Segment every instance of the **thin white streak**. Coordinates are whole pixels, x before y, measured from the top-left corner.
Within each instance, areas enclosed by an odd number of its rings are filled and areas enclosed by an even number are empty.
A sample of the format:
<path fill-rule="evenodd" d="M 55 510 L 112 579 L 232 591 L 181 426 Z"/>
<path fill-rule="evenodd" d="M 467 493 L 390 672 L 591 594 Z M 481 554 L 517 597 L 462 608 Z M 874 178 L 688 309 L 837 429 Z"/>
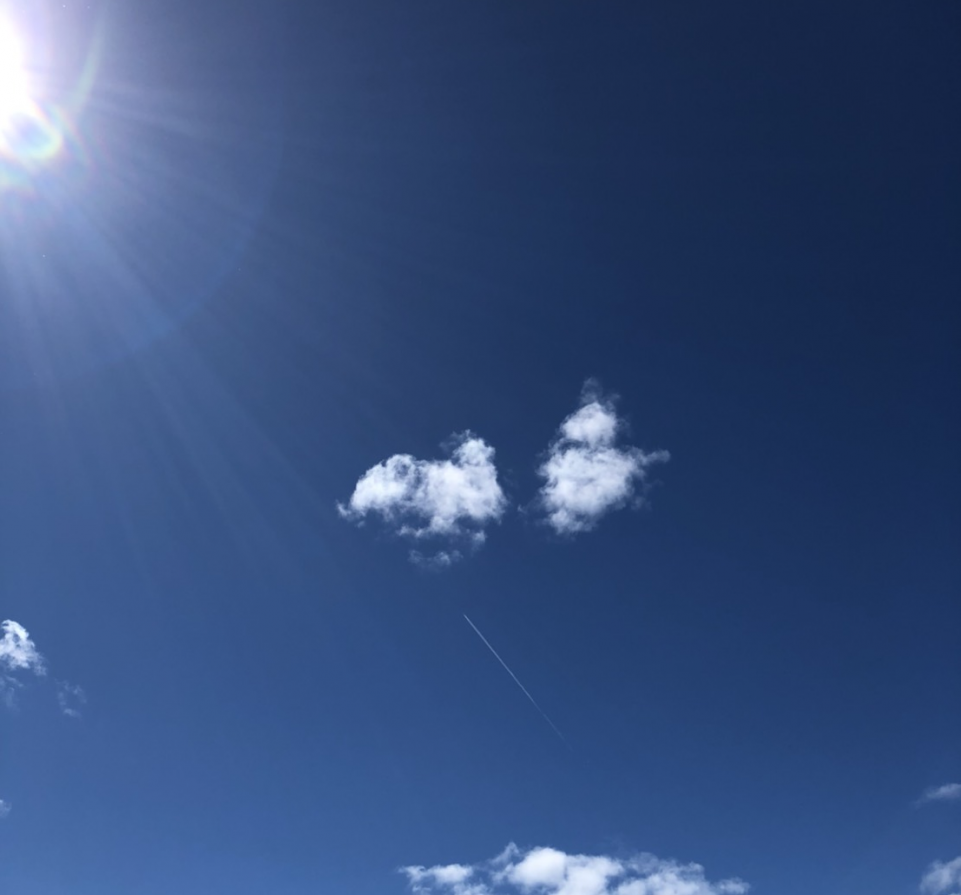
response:
<path fill-rule="evenodd" d="M 474 623 L 464 614 L 465 619 L 482 641 L 512 678 L 528 699 L 533 705 L 562 741 L 571 748 L 568 742 L 561 732 L 520 681 L 514 673 L 495 650 L 487 639 L 480 631 Z"/>

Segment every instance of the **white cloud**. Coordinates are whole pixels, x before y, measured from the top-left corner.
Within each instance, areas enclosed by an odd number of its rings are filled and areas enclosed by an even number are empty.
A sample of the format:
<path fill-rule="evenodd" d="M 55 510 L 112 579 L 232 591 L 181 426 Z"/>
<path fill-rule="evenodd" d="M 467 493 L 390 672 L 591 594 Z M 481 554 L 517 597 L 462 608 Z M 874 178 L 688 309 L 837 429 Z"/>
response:
<path fill-rule="evenodd" d="M 920 890 L 931 895 L 961 895 L 961 856 L 946 863 L 935 861 L 921 880 Z"/>
<path fill-rule="evenodd" d="M 557 849 L 542 847 L 524 851 L 511 844 L 494 860 L 475 865 L 441 865 L 429 868 L 415 866 L 402 868 L 415 895 L 593 895 L 742 895 L 748 891 L 749 886 L 738 878 L 712 882 L 705 876 L 704 868 L 695 863 L 683 864 L 646 854 L 624 859 L 601 855 L 568 854 Z"/>
<path fill-rule="evenodd" d="M 23 670 L 28 670 L 38 675 L 44 675 L 46 671 L 45 663 L 25 628 L 13 620 L 4 620 L 0 626 L 5 634 L 0 641 L 0 666 L 12 671 Z"/>
<path fill-rule="evenodd" d="M 927 789 L 919 800 L 919 804 L 935 801 L 950 801 L 961 800 L 961 783 L 949 783 L 936 787 Z"/>
<path fill-rule="evenodd" d="M 7 619 L 0 624 L 3 636 L 0 640 L 0 703 L 11 709 L 16 708 L 18 691 L 24 688 L 22 673 L 18 678 L 17 673 L 30 672 L 38 676 L 45 676 L 47 672 L 46 662 L 25 628 L 17 622 Z M 64 715 L 80 718 L 80 709 L 86 702 L 86 695 L 81 687 L 65 681 L 57 681 L 57 700 Z"/>
<path fill-rule="evenodd" d="M 405 454 L 395 455 L 371 468 L 359 479 L 347 504 L 338 503 L 338 510 L 343 518 L 360 524 L 370 515 L 378 516 L 398 534 L 418 540 L 436 538 L 467 543 L 475 548 L 484 542 L 486 525 L 500 519 L 506 508 L 506 498 L 497 480 L 497 472 L 493 461 L 495 450 L 482 439 L 468 432 L 453 437 L 450 460 L 421 460 Z M 411 554 L 412 561 L 437 568 L 448 566 L 462 557 L 459 550 L 444 550 L 427 557 L 415 550 Z"/>
<path fill-rule="evenodd" d="M 58 703 L 63 714 L 69 717 L 80 719 L 81 715 L 81 708 L 88 702 L 85 692 L 80 686 L 64 681 L 58 682 L 57 693 Z"/>
<path fill-rule="evenodd" d="M 452 891 L 461 891 L 473 873 L 472 868 L 464 865 L 452 864 L 453 865 L 437 866 L 431 868 L 417 867 L 410 867 L 404 868 L 412 888 L 416 892 L 430 892 L 436 886 L 446 886 Z"/>
<path fill-rule="evenodd" d="M 618 447 L 616 443 L 624 422 L 617 416 L 612 399 L 603 397 L 595 383 L 588 381 L 582 394 L 582 406 L 561 424 L 558 435 L 550 447 L 547 458 L 537 472 L 545 481 L 540 490 L 539 502 L 552 528 L 561 535 L 591 530 L 605 514 L 635 501 L 638 487 L 643 485 L 649 466 L 669 460 L 669 453 L 663 450 L 646 453 L 637 447 Z"/>
<path fill-rule="evenodd" d="M 4 800 L 0 799 L 0 820 L 6 818 L 10 813 L 12 809 L 12 805 Z"/>

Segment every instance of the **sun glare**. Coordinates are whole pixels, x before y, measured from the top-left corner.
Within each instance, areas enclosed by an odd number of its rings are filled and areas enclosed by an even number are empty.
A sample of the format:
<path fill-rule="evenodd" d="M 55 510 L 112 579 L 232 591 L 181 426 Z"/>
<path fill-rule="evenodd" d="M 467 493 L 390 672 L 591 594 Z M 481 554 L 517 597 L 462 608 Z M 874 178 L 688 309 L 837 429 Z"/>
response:
<path fill-rule="evenodd" d="M 36 80 L 36 71 L 31 67 L 26 36 L 15 22 L 0 12 L 0 195 L 12 189 L 31 191 L 37 175 L 49 164 L 60 157 L 71 122 L 71 110 L 64 106 L 60 97 L 46 96 Z"/>
<path fill-rule="evenodd" d="M 7 22 L 0 18 L 0 132 L 8 124 L 10 118 L 23 112 L 29 103 L 29 92 L 21 44 L 15 29 Z"/>

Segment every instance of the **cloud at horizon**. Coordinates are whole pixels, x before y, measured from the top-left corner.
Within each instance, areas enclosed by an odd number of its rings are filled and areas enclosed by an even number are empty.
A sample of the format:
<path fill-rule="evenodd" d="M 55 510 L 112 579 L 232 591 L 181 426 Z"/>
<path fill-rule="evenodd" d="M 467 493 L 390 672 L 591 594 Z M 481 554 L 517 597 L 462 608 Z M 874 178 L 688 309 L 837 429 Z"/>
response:
<path fill-rule="evenodd" d="M 477 864 L 453 864 L 428 867 L 414 865 L 401 868 L 414 895 L 525 895 L 534 891 L 542 895 L 743 895 L 751 887 L 741 879 L 733 878 L 711 883 L 701 865 L 660 859 L 650 854 L 641 854 L 624 859 L 603 855 L 569 854 L 551 847 L 539 847 L 522 850 L 512 843 L 495 859 Z"/>

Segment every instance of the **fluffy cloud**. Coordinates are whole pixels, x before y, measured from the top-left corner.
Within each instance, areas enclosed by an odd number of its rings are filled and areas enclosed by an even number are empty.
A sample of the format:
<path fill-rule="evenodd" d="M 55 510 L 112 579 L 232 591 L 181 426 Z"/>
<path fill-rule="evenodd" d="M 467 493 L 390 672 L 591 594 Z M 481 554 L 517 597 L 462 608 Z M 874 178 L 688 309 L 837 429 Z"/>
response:
<path fill-rule="evenodd" d="M 10 671 L 27 670 L 39 675 L 45 675 L 46 669 L 43 658 L 37 650 L 36 646 L 23 626 L 12 620 L 4 620 L 0 626 L 5 634 L 0 641 L 0 668 L 4 668 Z"/>
<path fill-rule="evenodd" d="M 4 819 L 11 813 L 12 807 L 10 803 L 3 801 L 5 800 L 0 799 L 0 820 Z"/>
<path fill-rule="evenodd" d="M 930 895 L 961 895 L 961 856 L 946 863 L 934 862 L 922 879 L 920 886 L 921 891 Z"/>
<path fill-rule="evenodd" d="M 635 501 L 639 485 L 643 485 L 649 465 L 669 461 L 669 453 L 663 450 L 647 453 L 635 447 L 617 447 L 616 442 L 624 424 L 617 415 L 612 400 L 603 396 L 593 382 L 587 382 L 582 397 L 582 406 L 561 424 L 558 435 L 549 449 L 548 456 L 538 471 L 544 482 L 539 494 L 539 503 L 553 529 L 560 534 L 570 534 L 591 530 L 605 514 Z"/>
<path fill-rule="evenodd" d="M 511 844 L 494 860 L 477 865 L 452 864 L 432 867 L 414 866 L 402 868 L 415 895 L 593 895 L 742 895 L 748 891 L 749 886 L 738 878 L 712 882 L 706 878 L 703 867 L 695 863 L 683 864 L 644 854 L 627 859 L 617 859 L 609 856 L 569 854 L 553 848 L 541 847 L 524 851 Z"/>
<path fill-rule="evenodd" d="M 919 800 L 919 804 L 935 801 L 950 801 L 961 800 L 961 783 L 948 783 L 937 787 L 933 787 L 926 790 Z"/>
<path fill-rule="evenodd" d="M 493 448 L 469 431 L 453 437 L 450 459 L 421 460 L 405 454 L 395 455 L 371 468 L 359 479 L 347 504 L 338 503 L 338 510 L 343 518 L 361 524 L 369 515 L 378 516 L 399 535 L 419 540 L 434 538 L 465 543 L 475 548 L 485 542 L 485 526 L 500 519 L 506 508 L 506 499 L 497 479 Z M 462 557 L 459 550 L 443 550 L 430 557 L 413 550 L 410 557 L 415 563 L 440 568 L 450 565 Z"/>

